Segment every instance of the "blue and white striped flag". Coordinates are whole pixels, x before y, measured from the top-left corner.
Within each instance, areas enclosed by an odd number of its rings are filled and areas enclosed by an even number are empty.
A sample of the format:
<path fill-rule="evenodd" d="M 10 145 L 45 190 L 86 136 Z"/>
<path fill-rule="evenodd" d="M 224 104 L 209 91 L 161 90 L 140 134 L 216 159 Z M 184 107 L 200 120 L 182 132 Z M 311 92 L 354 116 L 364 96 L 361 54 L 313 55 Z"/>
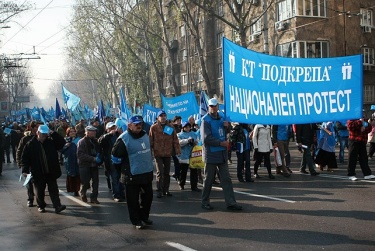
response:
<path fill-rule="evenodd" d="M 203 91 L 201 91 L 200 98 L 200 107 L 199 112 L 200 118 L 201 118 L 208 113 L 208 98 L 205 92 Z"/>

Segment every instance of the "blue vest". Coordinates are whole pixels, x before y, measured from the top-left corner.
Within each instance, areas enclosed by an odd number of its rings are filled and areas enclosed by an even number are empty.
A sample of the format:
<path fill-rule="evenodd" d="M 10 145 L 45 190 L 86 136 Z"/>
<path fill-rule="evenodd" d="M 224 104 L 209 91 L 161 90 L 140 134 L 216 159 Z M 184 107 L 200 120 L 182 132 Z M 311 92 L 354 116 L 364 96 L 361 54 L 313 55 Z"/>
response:
<path fill-rule="evenodd" d="M 213 137 L 220 140 L 221 141 L 225 141 L 225 130 L 223 121 L 224 121 L 222 117 L 219 118 L 221 119 L 212 119 L 212 117 L 208 115 L 205 115 L 202 119 L 210 124 L 211 128 L 211 132 Z M 212 152 L 216 152 L 226 150 L 226 148 L 222 146 L 210 146 L 210 151 Z"/>
<path fill-rule="evenodd" d="M 145 173 L 153 171 L 153 162 L 150 147 L 149 137 L 146 133 L 143 137 L 136 139 L 129 135 L 128 131 L 126 131 L 119 136 L 122 140 L 127 148 L 130 165 L 130 170 L 132 175 L 136 175 Z"/>

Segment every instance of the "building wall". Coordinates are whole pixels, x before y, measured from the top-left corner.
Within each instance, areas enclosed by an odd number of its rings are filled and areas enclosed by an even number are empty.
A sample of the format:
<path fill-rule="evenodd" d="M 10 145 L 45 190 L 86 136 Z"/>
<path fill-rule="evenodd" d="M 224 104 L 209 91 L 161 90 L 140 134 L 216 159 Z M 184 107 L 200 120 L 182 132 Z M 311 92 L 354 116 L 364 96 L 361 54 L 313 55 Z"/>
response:
<path fill-rule="evenodd" d="M 362 54 L 362 47 L 375 48 L 375 26 L 371 29 L 372 33 L 364 33 L 363 29 L 360 25 L 360 8 L 371 8 L 375 11 L 375 4 L 374 0 L 349 1 L 345 0 L 326 0 L 326 17 L 312 17 L 297 15 L 294 17 L 287 19 L 287 24 L 283 30 L 275 30 L 275 24 L 277 21 L 277 4 L 273 3 L 267 12 L 267 15 L 262 17 L 262 30 L 255 41 L 251 41 L 250 32 L 250 28 L 247 33 L 247 48 L 260 52 L 275 55 L 277 45 L 288 43 L 295 41 L 327 41 L 329 44 L 329 57 L 338 57 L 340 56 Z M 221 56 L 221 48 L 217 44 L 217 36 L 221 31 L 227 39 L 233 40 L 233 29 L 213 16 L 205 15 L 201 20 L 202 23 L 201 28 L 204 35 L 203 40 L 207 68 L 210 80 L 215 82 L 217 96 L 221 101 L 223 98 L 223 82 L 218 70 L 222 61 Z M 373 69 L 364 71 L 364 80 L 363 85 L 366 86 L 366 90 L 373 90 L 372 96 L 375 98 L 375 85 L 374 81 L 375 67 L 371 67 Z M 259 5 L 255 6 L 249 20 L 260 15 L 266 7 L 270 0 L 261 0 Z M 230 19 L 231 15 L 227 6 L 223 4 L 223 15 L 226 19 Z M 375 100 L 371 98 L 364 102 L 366 110 Z M 188 74 L 187 69 L 198 71 L 197 67 L 191 66 L 183 69 Z M 200 83 L 199 87 L 205 87 L 204 83 Z M 301 4 L 304 0 L 295 0 Z M 198 85 L 196 83 L 195 88 L 189 90 L 196 90 Z M 199 74 L 196 72 L 190 72 L 190 74 Z M 217 3 L 221 0 L 216 0 Z"/>

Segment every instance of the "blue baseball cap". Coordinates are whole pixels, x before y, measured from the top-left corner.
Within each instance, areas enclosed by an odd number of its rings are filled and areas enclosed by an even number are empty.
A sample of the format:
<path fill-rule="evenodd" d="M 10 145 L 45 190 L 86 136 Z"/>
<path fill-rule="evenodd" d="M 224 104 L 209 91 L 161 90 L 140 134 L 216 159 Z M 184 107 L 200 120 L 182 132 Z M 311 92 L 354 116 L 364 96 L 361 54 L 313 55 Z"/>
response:
<path fill-rule="evenodd" d="M 137 124 L 142 123 L 144 122 L 142 116 L 136 115 L 137 116 L 132 116 L 128 121 L 129 124 Z"/>
<path fill-rule="evenodd" d="M 210 106 L 213 105 L 211 106 L 216 106 L 218 104 L 218 100 L 216 98 L 212 98 L 208 101 L 208 105 Z"/>
<path fill-rule="evenodd" d="M 164 114 L 166 115 L 166 114 L 164 110 L 160 110 L 157 114 L 157 118 L 158 117 Z"/>
<path fill-rule="evenodd" d="M 186 121 L 182 123 L 182 128 L 187 127 L 185 126 L 190 126 L 191 128 L 191 124 L 187 121 Z"/>
<path fill-rule="evenodd" d="M 48 134 L 49 132 L 49 127 L 46 125 L 40 125 L 38 128 L 38 132 L 39 132 L 43 134 Z"/>

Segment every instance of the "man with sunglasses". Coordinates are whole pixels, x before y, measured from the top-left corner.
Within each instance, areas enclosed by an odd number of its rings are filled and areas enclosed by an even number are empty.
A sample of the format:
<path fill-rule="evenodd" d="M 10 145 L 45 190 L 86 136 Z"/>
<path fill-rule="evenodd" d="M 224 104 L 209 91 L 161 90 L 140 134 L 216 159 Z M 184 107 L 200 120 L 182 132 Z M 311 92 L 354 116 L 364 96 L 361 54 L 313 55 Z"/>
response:
<path fill-rule="evenodd" d="M 218 113 L 219 105 L 216 98 L 213 98 L 208 101 L 209 111 L 202 119 L 201 134 L 203 145 L 203 159 L 205 163 L 204 174 L 205 172 L 205 178 L 203 183 L 202 200 L 202 208 L 208 210 L 212 210 L 213 208 L 210 204 L 209 198 L 213 183 L 214 182 L 216 169 L 218 169 L 227 209 L 235 211 L 242 210 L 242 207 L 237 204 L 234 196 L 233 185 L 229 173 L 227 161 L 228 159 L 228 153 L 227 149 L 228 143 L 226 139 L 225 127 L 228 127 L 228 122 Z"/>

